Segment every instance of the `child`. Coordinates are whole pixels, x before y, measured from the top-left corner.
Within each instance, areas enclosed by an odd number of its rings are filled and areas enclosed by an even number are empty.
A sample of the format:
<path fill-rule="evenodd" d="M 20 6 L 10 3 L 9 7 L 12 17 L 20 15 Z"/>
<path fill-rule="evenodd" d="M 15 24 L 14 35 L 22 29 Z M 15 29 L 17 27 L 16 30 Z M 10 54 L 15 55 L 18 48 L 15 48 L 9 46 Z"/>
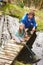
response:
<path fill-rule="evenodd" d="M 33 34 L 36 30 L 37 24 L 35 20 L 35 15 L 34 11 L 30 11 L 29 13 L 25 14 L 21 20 L 21 22 L 25 27 L 25 31 L 26 29 L 29 35 Z"/>
<path fill-rule="evenodd" d="M 15 40 L 18 42 L 24 41 L 25 31 L 24 26 L 25 25 L 21 24 L 20 23 L 19 28 L 15 33 Z"/>
<path fill-rule="evenodd" d="M 25 32 L 25 27 L 22 23 L 19 25 L 19 29 L 15 32 L 15 38 L 16 42 L 24 42 L 28 37 L 28 36 Z"/>

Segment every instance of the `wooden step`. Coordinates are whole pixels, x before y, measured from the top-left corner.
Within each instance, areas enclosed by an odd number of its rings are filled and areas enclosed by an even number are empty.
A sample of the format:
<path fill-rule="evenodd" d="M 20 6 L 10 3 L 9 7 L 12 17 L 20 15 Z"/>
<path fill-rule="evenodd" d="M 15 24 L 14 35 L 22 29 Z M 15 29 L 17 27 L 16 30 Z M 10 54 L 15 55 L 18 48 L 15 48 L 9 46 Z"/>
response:
<path fill-rule="evenodd" d="M 13 62 L 2 58 L 0 58 L 0 65 L 4 65 L 7 64 L 9 65 Z"/>

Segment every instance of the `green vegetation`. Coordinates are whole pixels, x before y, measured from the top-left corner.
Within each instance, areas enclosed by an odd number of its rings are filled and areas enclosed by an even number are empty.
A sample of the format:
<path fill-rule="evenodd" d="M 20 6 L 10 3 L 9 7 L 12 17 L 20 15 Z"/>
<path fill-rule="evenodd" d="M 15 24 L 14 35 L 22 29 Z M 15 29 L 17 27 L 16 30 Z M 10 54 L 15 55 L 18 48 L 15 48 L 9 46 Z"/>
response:
<path fill-rule="evenodd" d="M 6 14 L 16 17 L 20 19 L 24 14 L 24 13 L 27 11 L 19 6 L 11 4 L 5 4 L 7 5 L 0 9 L 3 10 L 3 14 L 5 14 L 6 16 Z"/>
<path fill-rule="evenodd" d="M 36 18 L 37 16 L 36 20 L 38 25 L 37 30 L 39 31 L 43 31 L 43 10 L 39 11 L 39 9 L 36 13 Z"/>
<path fill-rule="evenodd" d="M 30 64 L 24 64 L 20 62 L 16 61 L 15 65 L 32 65 Z"/>
<path fill-rule="evenodd" d="M 30 7 L 31 6 L 35 6 L 35 8 L 40 9 L 42 9 L 43 7 L 43 0 L 3 0 L 3 2 L 16 4 L 16 5 L 20 5 L 21 7 L 25 6 Z"/>
<path fill-rule="evenodd" d="M 12 4 L 6 4 L 6 6 L 4 6 L 0 9 L 4 12 L 2 13 L 6 15 L 7 14 L 8 15 L 12 15 L 10 16 L 16 17 L 20 19 L 21 19 L 24 14 L 29 11 L 29 8 L 25 7 L 26 8 L 20 8 L 22 7 Z M 39 31 L 43 31 L 43 10 L 38 10 L 34 13 L 36 13 L 36 18 L 37 16 L 36 20 L 38 24 L 38 26 L 37 30 Z"/>

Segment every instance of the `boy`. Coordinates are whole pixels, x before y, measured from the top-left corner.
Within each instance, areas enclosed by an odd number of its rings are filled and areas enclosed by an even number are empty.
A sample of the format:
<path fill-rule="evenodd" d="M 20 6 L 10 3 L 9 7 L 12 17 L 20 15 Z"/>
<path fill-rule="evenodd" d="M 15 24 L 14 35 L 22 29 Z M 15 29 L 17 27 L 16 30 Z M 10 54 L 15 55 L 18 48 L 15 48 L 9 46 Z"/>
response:
<path fill-rule="evenodd" d="M 35 32 L 37 25 L 35 20 L 35 16 L 34 18 L 35 14 L 34 11 L 32 11 L 24 15 L 22 19 L 21 18 L 21 23 L 24 24 L 26 32 L 27 30 L 29 35 L 29 31 L 31 35 L 32 34 Z"/>

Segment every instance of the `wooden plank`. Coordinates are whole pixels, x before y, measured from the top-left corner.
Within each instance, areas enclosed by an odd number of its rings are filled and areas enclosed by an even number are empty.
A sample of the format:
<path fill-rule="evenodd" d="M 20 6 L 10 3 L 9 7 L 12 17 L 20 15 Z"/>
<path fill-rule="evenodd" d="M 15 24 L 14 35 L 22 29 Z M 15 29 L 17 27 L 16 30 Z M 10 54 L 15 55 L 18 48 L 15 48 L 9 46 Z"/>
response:
<path fill-rule="evenodd" d="M 4 64 L 2 65 L 7 64 L 9 64 L 10 65 L 12 61 L 7 60 L 2 58 L 0 58 L 0 64 Z"/>
<path fill-rule="evenodd" d="M 18 45 L 14 43 L 15 44 L 11 43 L 8 43 L 5 48 L 5 49 L 9 49 L 14 51 L 19 52 L 20 50 L 23 46 L 24 45 Z"/>
<path fill-rule="evenodd" d="M 13 60 L 16 56 L 17 55 L 12 56 L 8 56 L 8 53 L 7 56 L 3 55 L 0 55 L 0 59 L 1 58 L 8 60 Z"/>

